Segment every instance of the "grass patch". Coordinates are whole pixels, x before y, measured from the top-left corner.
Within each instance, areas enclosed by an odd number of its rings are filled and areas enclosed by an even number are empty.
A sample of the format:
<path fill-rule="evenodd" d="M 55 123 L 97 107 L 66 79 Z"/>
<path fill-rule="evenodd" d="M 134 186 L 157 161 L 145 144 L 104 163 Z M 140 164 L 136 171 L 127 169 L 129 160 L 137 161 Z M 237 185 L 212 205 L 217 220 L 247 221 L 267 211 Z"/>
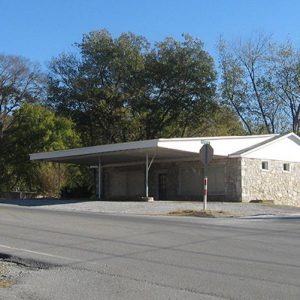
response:
<path fill-rule="evenodd" d="M 174 216 L 184 216 L 203 217 L 209 218 L 228 217 L 233 217 L 234 215 L 233 213 L 225 211 L 219 210 L 176 210 L 177 211 L 172 211 L 167 214 L 167 215 Z"/>

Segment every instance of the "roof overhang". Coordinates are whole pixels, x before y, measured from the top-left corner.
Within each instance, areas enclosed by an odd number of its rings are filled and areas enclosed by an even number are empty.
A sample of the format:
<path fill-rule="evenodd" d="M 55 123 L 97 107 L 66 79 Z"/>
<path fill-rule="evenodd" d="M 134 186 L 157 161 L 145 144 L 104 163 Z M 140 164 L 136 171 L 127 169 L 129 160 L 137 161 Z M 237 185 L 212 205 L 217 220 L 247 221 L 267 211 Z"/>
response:
<path fill-rule="evenodd" d="M 180 160 L 199 160 L 199 152 L 204 143 L 209 142 L 214 150 L 214 158 L 228 157 L 237 151 L 250 147 L 274 138 L 277 135 L 261 135 L 259 136 L 241 136 L 219 137 L 185 138 L 163 139 L 157 139 L 124 143 L 103 145 L 65 150 L 30 154 L 30 159 L 34 161 L 43 161 L 65 163 L 89 165 L 98 165 L 99 161 L 104 165 L 144 162 L 147 154 L 151 157 L 155 157 L 155 161 Z"/>
<path fill-rule="evenodd" d="M 159 146 L 159 140 L 147 140 L 149 141 L 132 142 L 128 143 L 105 145 L 79 148 L 67 150 L 48 152 L 30 154 L 30 159 L 34 161 L 43 161 L 74 164 L 93 165 L 97 165 L 101 160 L 101 164 L 105 165 L 129 163 L 135 163 L 144 162 L 147 154 L 150 158 L 155 157 L 155 161 L 182 160 L 198 159 L 199 155 L 197 151 L 186 151 L 166 148 Z"/>

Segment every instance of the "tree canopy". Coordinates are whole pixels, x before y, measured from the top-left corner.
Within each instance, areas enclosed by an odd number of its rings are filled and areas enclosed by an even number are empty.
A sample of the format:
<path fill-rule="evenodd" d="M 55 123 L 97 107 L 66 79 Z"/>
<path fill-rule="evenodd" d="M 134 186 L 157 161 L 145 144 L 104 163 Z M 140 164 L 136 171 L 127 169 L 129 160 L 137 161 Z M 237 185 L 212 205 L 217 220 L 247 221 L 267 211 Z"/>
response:
<path fill-rule="evenodd" d="M 42 76 L 37 65 L 33 64 L 23 57 L 0 54 L 0 144 L 5 132 L 9 127 L 11 123 L 11 115 L 16 108 L 20 107 L 23 103 L 30 102 L 35 102 L 38 98 L 41 99 L 41 95 L 44 91 L 42 83 Z"/>
<path fill-rule="evenodd" d="M 80 145 L 87 146 L 101 144 L 167 137 L 239 134 L 243 132 L 240 121 L 231 110 L 220 103 L 216 90 L 216 72 L 213 59 L 204 49 L 202 41 L 186 34 L 179 40 L 169 37 L 152 45 L 145 37 L 129 33 L 124 33 L 114 39 L 106 29 L 85 34 L 80 42 L 75 44 L 77 49 L 76 53 L 63 53 L 50 62 L 47 75 L 41 73 L 38 66 L 21 57 L 0 55 L 0 190 L 35 190 L 49 195 L 53 194 L 56 186 L 56 171 L 52 164 L 29 162 L 29 153 L 65 149 Z M 75 189 L 89 185 L 84 178 L 91 176 L 91 172 L 84 169 L 71 167 L 62 169 L 65 185 Z"/>
<path fill-rule="evenodd" d="M 75 123 L 85 145 L 89 145 L 164 137 L 185 136 L 192 132 L 191 127 L 200 129 L 203 121 L 214 114 L 219 105 L 216 100 L 216 75 L 213 59 L 203 48 L 203 42 L 188 35 L 184 35 L 182 41 L 178 41 L 173 38 L 168 38 L 152 46 L 144 37 L 135 35 L 131 33 L 125 33 L 114 39 L 108 31 L 102 30 L 86 34 L 80 43 L 76 44 L 80 54 L 62 54 L 51 62 L 50 67 L 51 72 L 48 77 L 49 87 L 47 104 L 64 116 L 70 117 Z M 198 134 L 205 134 L 199 130 Z"/>
<path fill-rule="evenodd" d="M 43 192 L 49 190 L 53 191 L 57 184 L 55 181 L 55 171 L 52 164 L 48 164 L 34 163 L 29 160 L 29 154 L 35 152 L 61 150 L 78 146 L 80 145 L 79 137 L 74 130 L 74 124 L 69 120 L 63 117 L 56 116 L 55 113 L 44 107 L 26 103 L 15 111 L 12 117 L 14 121 L 8 131 L 7 137 L 5 138 L 4 143 L 6 150 L 3 160 L 2 171 L 0 175 L 0 181 L 2 189 L 12 190 L 27 190 Z"/>

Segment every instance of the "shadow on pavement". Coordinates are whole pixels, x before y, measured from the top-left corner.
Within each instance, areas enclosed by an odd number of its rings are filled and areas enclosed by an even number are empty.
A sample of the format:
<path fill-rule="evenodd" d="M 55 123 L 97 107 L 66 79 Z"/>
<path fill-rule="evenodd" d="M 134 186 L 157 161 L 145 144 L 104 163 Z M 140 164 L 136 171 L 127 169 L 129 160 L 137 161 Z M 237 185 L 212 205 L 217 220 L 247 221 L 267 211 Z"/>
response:
<path fill-rule="evenodd" d="M 272 219 L 281 220 L 287 220 L 300 221 L 300 215 L 296 216 L 285 216 L 274 218 Z"/>
<path fill-rule="evenodd" d="M 253 215 L 249 216 L 241 217 L 242 219 L 259 220 L 295 220 L 300 221 L 300 214 L 294 215 L 265 215 L 261 214 L 263 215 Z"/>
<path fill-rule="evenodd" d="M 41 206 L 58 205 L 65 204 L 80 203 L 89 201 L 93 201 L 94 200 L 86 199 L 0 199 L 0 204 L 4 204 L 22 206 L 28 207 Z"/>

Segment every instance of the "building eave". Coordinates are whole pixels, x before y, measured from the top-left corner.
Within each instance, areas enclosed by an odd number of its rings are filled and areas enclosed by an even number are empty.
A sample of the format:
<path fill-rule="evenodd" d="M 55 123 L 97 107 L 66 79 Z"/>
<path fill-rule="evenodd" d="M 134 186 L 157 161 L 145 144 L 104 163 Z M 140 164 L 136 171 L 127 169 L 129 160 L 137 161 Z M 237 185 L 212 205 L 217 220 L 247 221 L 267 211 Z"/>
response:
<path fill-rule="evenodd" d="M 237 153 L 230 154 L 229 157 L 234 158 L 243 157 L 249 154 L 264 148 L 270 145 L 287 138 L 292 137 L 296 138 L 299 142 L 300 144 L 300 139 L 295 133 L 291 132 L 283 135 L 276 134 L 278 135 L 274 135 L 274 138 L 271 138 L 271 139 L 256 145 L 255 147 L 255 145 L 248 150 L 246 149 L 240 153 L 237 154 Z"/>

